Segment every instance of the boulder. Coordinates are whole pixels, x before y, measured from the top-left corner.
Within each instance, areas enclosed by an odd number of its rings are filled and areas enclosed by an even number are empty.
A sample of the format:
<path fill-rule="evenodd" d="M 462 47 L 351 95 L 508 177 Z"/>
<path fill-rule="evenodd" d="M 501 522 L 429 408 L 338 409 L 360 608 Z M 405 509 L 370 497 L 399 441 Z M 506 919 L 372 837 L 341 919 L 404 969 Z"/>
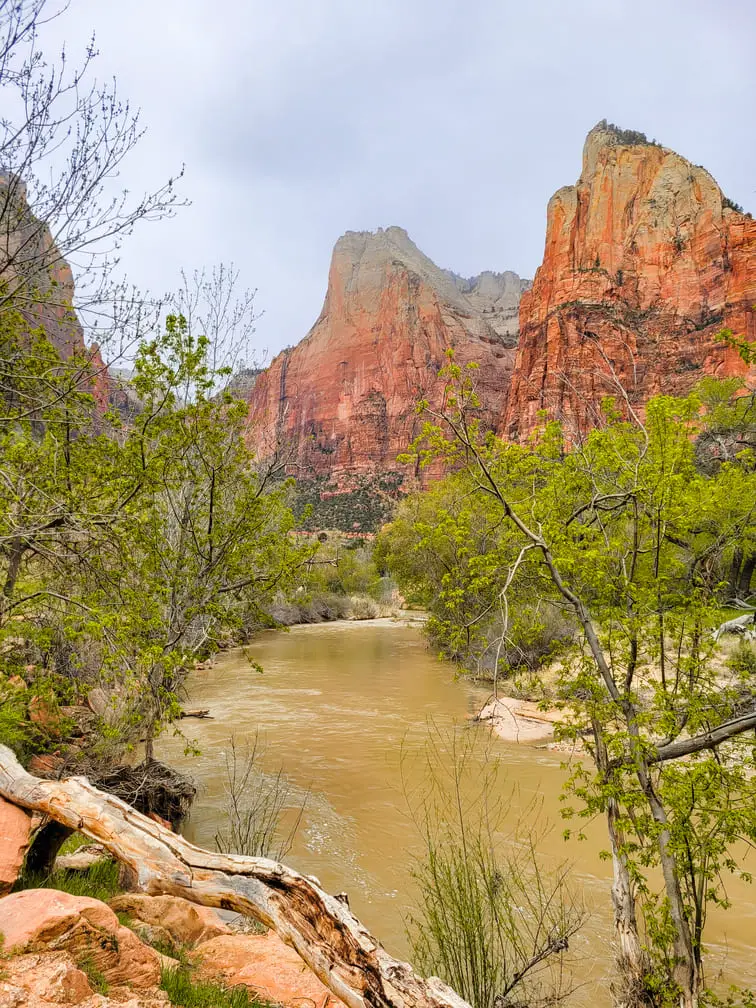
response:
<path fill-rule="evenodd" d="M 199 962 L 198 975 L 218 979 L 228 986 L 243 985 L 264 999 L 292 1008 L 325 1008 L 330 1001 L 332 1008 L 343 1008 L 342 1002 L 338 1001 L 307 967 L 295 951 L 284 943 L 273 931 L 263 935 L 222 935 L 198 945 L 194 953 Z"/>
<path fill-rule="evenodd" d="M 10 892 L 19 875 L 30 840 L 31 824 L 31 815 L 26 811 L 0 797 L 0 896 Z"/>
<path fill-rule="evenodd" d="M 69 953 L 61 951 L 49 954 L 30 954 L 12 958 L 4 964 L 3 979 L 0 983 L 0 1004 L 5 1008 L 43 1008 L 51 1008 L 55 1005 L 80 1005 L 91 1000 L 94 993 L 84 972 L 78 967 Z"/>
<path fill-rule="evenodd" d="M 61 951 L 14 956 L 4 960 L 0 985 L 0 1004 L 1 1008 L 91 1008 L 171 1008 L 166 994 L 157 988 L 138 992 L 122 987 L 110 987 L 107 996 L 94 992 L 85 971 L 79 968 L 69 953 Z"/>
<path fill-rule="evenodd" d="M 33 889 L 14 893 L 0 899 L 0 931 L 4 936 L 5 951 L 38 952 L 48 950 L 69 952 L 77 963 L 86 963 L 103 975 L 109 984 L 126 985 L 141 989 L 157 985 L 160 975 L 160 963 L 157 953 L 146 945 L 128 928 L 121 926 L 113 910 L 99 900 L 76 896 L 50 889 Z"/>
<path fill-rule="evenodd" d="M 117 896 L 110 901 L 109 905 L 115 912 L 127 914 L 133 921 L 152 927 L 158 927 L 167 932 L 173 942 L 179 945 L 193 946 L 219 936 L 232 934 L 231 930 L 218 916 L 212 908 L 196 905 L 182 898 L 166 895 L 152 897 L 142 893 L 126 893 Z"/>

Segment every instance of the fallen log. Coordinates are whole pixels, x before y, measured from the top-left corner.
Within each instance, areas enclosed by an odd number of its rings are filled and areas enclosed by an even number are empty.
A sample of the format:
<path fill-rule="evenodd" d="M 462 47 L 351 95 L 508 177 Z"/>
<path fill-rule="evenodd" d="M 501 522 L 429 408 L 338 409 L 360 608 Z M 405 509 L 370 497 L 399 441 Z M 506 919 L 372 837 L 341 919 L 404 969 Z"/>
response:
<path fill-rule="evenodd" d="M 83 776 L 61 780 L 42 780 L 25 771 L 11 750 L 0 744 L 0 795 L 21 808 L 46 814 L 60 824 L 79 831 L 101 845 L 133 872 L 140 890 L 152 895 L 165 894 L 179 896 L 199 904 L 231 910 L 257 919 L 295 949 L 310 969 L 349 1008 L 469 1008 L 466 1002 L 438 978 L 421 979 L 408 964 L 392 958 L 339 898 L 329 895 L 310 879 L 271 859 L 220 854 L 201 849 L 142 814 L 117 797 L 97 789 Z"/>

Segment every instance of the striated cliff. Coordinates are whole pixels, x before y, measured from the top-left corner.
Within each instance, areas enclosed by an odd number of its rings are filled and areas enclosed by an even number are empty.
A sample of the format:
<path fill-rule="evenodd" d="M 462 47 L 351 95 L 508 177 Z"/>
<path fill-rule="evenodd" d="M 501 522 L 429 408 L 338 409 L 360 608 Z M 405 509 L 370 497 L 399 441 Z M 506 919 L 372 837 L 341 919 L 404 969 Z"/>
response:
<path fill-rule="evenodd" d="M 289 460 L 288 471 L 304 479 L 320 478 L 329 482 L 326 493 L 357 489 L 367 477 L 394 475 L 394 486 L 404 478 L 395 457 L 406 448 L 423 423 L 414 411 L 420 397 L 437 403 L 442 391 L 437 376 L 449 347 L 454 347 L 458 362 L 478 361 L 481 398 L 492 427 L 503 414 L 517 340 L 517 316 L 521 292 L 528 284 L 513 273 L 489 273 L 467 280 L 440 269 L 420 252 L 402 229 L 393 227 L 373 233 L 347 233 L 335 245 L 324 306 L 312 330 L 297 346 L 278 355 L 267 370 L 256 377 L 250 393 L 250 438 L 260 457 L 269 457 L 278 451 Z"/>
<path fill-rule="evenodd" d="M 81 389 L 89 388 L 95 399 L 99 410 L 103 411 L 111 404 L 124 412 L 129 395 L 108 373 L 97 344 L 86 345 L 81 324 L 74 308 L 74 283 L 71 268 L 56 247 L 48 223 L 37 218 L 30 208 L 25 184 L 16 176 L 0 175 L 0 314 L 7 309 L 19 308 L 30 327 L 41 327 L 63 360 L 75 357 L 81 366 Z"/>
<path fill-rule="evenodd" d="M 640 406 L 654 393 L 685 393 L 704 375 L 726 376 L 745 373 L 746 367 L 737 354 L 714 339 L 723 326 L 750 340 L 756 339 L 756 222 L 730 205 L 709 173 L 666 148 L 602 122 L 589 133 L 584 146 L 582 173 L 577 185 L 560 189 L 549 202 L 544 260 L 520 307 L 520 335 L 502 432 L 513 438 L 525 436 L 536 424 L 539 409 L 564 421 L 575 437 L 595 423 L 602 398 L 610 394 Z"/>

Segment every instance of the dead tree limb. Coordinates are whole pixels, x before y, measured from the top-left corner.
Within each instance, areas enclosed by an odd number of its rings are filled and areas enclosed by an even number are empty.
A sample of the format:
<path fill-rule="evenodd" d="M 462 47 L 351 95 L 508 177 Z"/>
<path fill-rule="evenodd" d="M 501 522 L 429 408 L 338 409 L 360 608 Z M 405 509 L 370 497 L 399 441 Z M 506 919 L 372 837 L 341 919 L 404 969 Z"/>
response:
<path fill-rule="evenodd" d="M 23 808 L 44 813 L 63 825 L 79 831 L 106 848 L 118 860 L 132 869 L 140 889 L 148 894 L 172 894 L 203 905 L 228 909 L 258 919 L 297 951 L 306 964 L 332 992 L 350 1008 L 469 1008 L 468 1004 L 438 978 L 422 979 L 407 964 L 392 958 L 343 903 L 297 872 L 270 859 L 213 853 L 197 847 L 143 815 L 116 796 L 100 791 L 81 776 L 59 781 L 39 779 L 24 770 L 10 749 L 0 744 L 0 795 Z"/>

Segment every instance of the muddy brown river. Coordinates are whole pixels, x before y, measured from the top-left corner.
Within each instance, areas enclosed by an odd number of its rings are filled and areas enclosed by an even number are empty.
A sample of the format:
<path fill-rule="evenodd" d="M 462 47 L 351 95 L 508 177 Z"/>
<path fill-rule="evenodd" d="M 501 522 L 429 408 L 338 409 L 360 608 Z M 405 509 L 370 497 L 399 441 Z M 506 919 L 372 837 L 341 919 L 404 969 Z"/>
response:
<path fill-rule="evenodd" d="M 309 792 L 299 834 L 286 860 L 299 870 L 316 875 L 329 892 L 348 892 L 352 909 L 395 956 L 409 956 L 404 921 L 416 895 L 410 868 L 422 845 L 407 810 L 405 790 L 423 786 L 422 756 L 431 730 L 467 724 L 468 731 L 490 734 L 485 726 L 468 724 L 488 693 L 456 678 L 452 667 L 433 658 L 418 626 L 380 620 L 303 626 L 261 634 L 251 646 L 224 654 L 212 668 L 194 673 L 188 684 L 190 707 L 209 708 L 213 719 L 183 721 L 188 736 L 196 741 L 202 755 L 186 755 L 180 738 L 163 739 L 159 755 L 194 778 L 201 789 L 185 833 L 193 842 L 210 847 L 223 818 L 225 769 L 223 755 L 231 735 L 241 744 L 259 731 L 265 744 L 264 769 L 274 774 L 281 766 L 299 793 Z M 510 814 L 514 819 L 537 798 L 544 808 L 539 821 L 539 849 L 547 864 L 572 863 L 571 880 L 591 916 L 572 944 L 572 953 L 581 959 L 579 974 L 584 984 L 574 997 L 575 1005 L 608 1004 L 607 979 L 611 969 L 611 913 L 609 907 L 609 870 L 597 855 L 607 845 L 601 822 L 587 823 L 584 840 L 563 840 L 559 798 L 566 776 L 562 755 L 541 748 L 493 741 L 494 750 L 502 765 L 500 786 L 513 794 Z M 756 985 L 756 889 L 733 879 L 727 884 L 732 907 L 712 912 L 708 932 L 708 973 L 722 984 Z"/>

